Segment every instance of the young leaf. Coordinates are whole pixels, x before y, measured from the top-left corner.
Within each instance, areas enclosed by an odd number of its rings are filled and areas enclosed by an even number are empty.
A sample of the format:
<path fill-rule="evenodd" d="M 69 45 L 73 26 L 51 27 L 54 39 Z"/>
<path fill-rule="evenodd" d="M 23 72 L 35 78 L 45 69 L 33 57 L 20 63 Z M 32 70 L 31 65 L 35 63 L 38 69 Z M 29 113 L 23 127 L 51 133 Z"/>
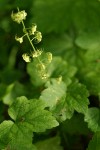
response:
<path fill-rule="evenodd" d="M 47 129 L 54 128 L 52 127 L 58 126 L 58 123 L 49 111 L 45 110 L 44 111 L 45 105 L 46 104 L 42 102 L 44 101 L 34 99 L 30 100 L 29 101 L 26 97 L 22 96 L 24 97 L 19 97 L 13 104 L 9 109 L 8 111 L 10 116 L 15 122 L 18 127 L 19 128 L 23 128 L 23 125 L 27 130 L 27 128 L 34 132 L 41 132 L 46 130 Z"/>
<path fill-rule="evenodd" d="M 66 86 L 64 82 L 60 81 L 59 82 L 59 77 L 57 81 L 57 79 L 52 79 L 51 82 L 49 80 L 46 85 L 47 88 L 46 89 L 42 91 L 40 98 L 42 100 L 47 104 L 45 105 L 51 108 L 54 107 L 63 96 L 65 96 L 66 92 Z"/>
<path fill-rule="evenodd" d="M 89 108 L 85 115 L 85 120 L 88 124 L 88 126 L 91 130 L 95 132 L 100 131 L 100 109 L 96 108 Z"/>
<path fill-rule="evenodd" d="M 89 101 L 87 97 L 88 97 L 88 92 L 85 86 L 77 82 L 75 83 L 73 83 L 69 86 L 68 91 L 66 98 L 66 102 L 68 103 L 69 107 L 71 107 L 77 111 L 77 112 L 85 114 L 87 112 L 88 108 Z"/>
<path fill-rule="evenodd" d="M 88 146 L 88 149 L 86 150 L 100 150 L 100 132 L 96 132 L 93 137 Z"/>

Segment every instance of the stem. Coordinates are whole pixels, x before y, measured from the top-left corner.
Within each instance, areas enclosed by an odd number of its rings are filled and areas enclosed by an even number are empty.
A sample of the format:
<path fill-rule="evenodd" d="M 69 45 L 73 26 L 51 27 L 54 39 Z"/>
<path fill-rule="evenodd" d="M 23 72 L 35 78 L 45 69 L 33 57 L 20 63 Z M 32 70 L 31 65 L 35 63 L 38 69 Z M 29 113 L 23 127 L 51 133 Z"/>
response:
<path fill-rule="evenodd" d="M 24 22 L 22 20 L 23 30 L 25 33 L 31 45 L 33 50 L 34 50 L 35 53 L 36 51 L 36 50 L 33 44 L 31 39 L 30 38 L 25 26 Z M 37 57 L 38 60 L 40 64 L 42 64 L 41 60 Z"/>
<path fill-rule="evenodd" d="M 23 21 L 22 20 L 23 30 L 25 32 L 28 39 L 34 51 L 35 52 L 36 52 L 35 48 L 29 36 L 28 32 L 27 32 Z"/>

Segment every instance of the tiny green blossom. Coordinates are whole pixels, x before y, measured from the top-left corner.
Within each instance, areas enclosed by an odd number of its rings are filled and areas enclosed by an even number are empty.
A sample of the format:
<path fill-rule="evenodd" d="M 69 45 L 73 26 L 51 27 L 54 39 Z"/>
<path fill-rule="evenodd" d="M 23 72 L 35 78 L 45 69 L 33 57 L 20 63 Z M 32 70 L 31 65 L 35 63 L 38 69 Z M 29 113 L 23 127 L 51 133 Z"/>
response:
<path fill-rule="evenodd" d="M 19 37 L 15 36 L 15 40 L 19 42 L 20 43 L 24 42 L 23 41 L 23 37 Z"/>
<path fill-rule="evenodd" d="M 12 20 L 20 24 L 22 21 L 26 19 L 27 13 L 26 14 L 25 10 L 21 11 L 16 12 L 18 13 L 14 13 L 12 12 L 11 16 Z"/>
<path fill-rule="evenodd" d="M 38 43 L 41 42 L 42 38 L 42 36 L 41 32 L 37 31 L 35 33 L 35 38 Z"/>
<path fill-rule="evenodd" d="M 35 24 L 33 24 L 30 30 L 30 35 L 34 35 L 35 31 L 36 33 L 37 25 Z"/>
<path fill-rule="evenodd" d="M 38 57 L 42 54 L 43 51 L 39 50 L 38 50 L 34 52 L 33 51 L 32 56 L 33 58 Z"/>
<path fill-rule="evenodd" d="M 38 65 L 37 63 L 37 69 L 40 71 L 38 72 L 44 71 L 46 67 L 45 66 L 43 63 L 39 63 Z"/>
<path fill-rule="evenodd" d="M 22 55 L 23 59 L 24 60 L 26 61 L 24 62 L 30 62 L 30 56 L 29 55 L 25 53 L 25 54 Z"/>
<path fill-rule="evenodd" d="M 48 78 L 48 74 L 45 73 L 41 75 L 42 80 L 43 79 L 47 79 Z"/>

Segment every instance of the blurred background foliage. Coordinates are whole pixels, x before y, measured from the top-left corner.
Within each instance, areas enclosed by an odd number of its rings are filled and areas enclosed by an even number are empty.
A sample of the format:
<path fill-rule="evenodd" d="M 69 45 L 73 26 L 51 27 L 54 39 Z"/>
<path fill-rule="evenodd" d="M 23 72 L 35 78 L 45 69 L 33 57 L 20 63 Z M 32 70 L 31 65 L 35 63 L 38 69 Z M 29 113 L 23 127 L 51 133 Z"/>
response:
<path fill-rule="evenodd" d="M 22 26 L 17 24 L 11 20 L 11 15 L 12 11 L 16 12 L 18 6 L 21 10 L 25 10 L 28 14 L 27 18 L 25 21 L 26 27 L 30 27 L 32 23 L 36 23 L 38 27 L 38 30 L 42 32 L 43 38 L 42 42 L 37 46 L 36 44 L 36 48 L 41 47 L 46 51 L 49 51 L 53 53 L 53 55 L 60 56 L 73 66 L 77 67 L 79 71 L 77 71 L 77 76 L 82 83 L 85 83 L 90 92 L 94 95 L 98 95 L 100 92 L 100 82 L 99 84 L 100 79 L 99 75 L 100 63 L 100 34 L 100 2 L 97 0 L 56 0 L 28 0 L 19 0 L 13 1 L 9 0 L 3 1 L 5 0 L 0 0 L 0 53 L 0 81 L 3 85 L 3 92 L 1 92 L 1 97 L 4 92 L 5 88 L 5 84 L 10 84 L 16 81 L 21 81 L 27 79 L 26 66 L 25 62 L 22 59 L 22 54 L 27 51 L 28 52 L 31 48 L 26 38 L 21 45 L 15 41 L 15 36 L 16 34 L 20 36 L 22 35 Z M 93 86 L 89 87 L 91 83 Z M 95 65 L 97 66 L 95 69 Z"/>
<path fill-rule="evenodd" d="M 48 51 L 52 52 L 54 56 L 60 56 L 71 65 L 76 67 L 77 69 L 76 77 L 78 78 L 80 82 L 86 85 L 88 90 L 89 90 L 90 96 L 93 95 L 92 100 L 94 99 L 93 106 L 98 106 L 98 101 L 96 101 L 96 97 L 100 94 L 100 2 L 97 0 L 37 0 L 0 0 L 0 100 L 2 100 L 0 106 L 1 107 L 0 114 L 0 123 L 4 119 L 8 117 L 6 112 L 2 111 L 8 106 L 4 106 L 3 103 L 9 105 L 11 104 L 14 99 L 18 96 L 24 95 L 30 98 L 38 97 L 38 92 L 36 91 L 41 91 L 41 87 L 38 88 L 33 86 L 33 85 L 29 80 L 29 76 L 26 70 L 26 63 L 22 59 L 22 53 L 30 51 L 31 48 L 26 38 L 24 41 L 24 43 L 20 44 L 15 41 L 15 36 L 16 34 L 20 36 L 22 35 L 22 26 L 17 24 L 11 20 L 11 15 L 12 11 L 16 12 L 18 6 L 22 10 L 26 11 L 28 15 L 25 21 L 26 27 L 30 27 L 32 23 L 36 23 L 38 27 L 39 31 L 41 31 L 43 36 L 43 41 L 35 48 L 42 47 L 44 51 Z M 70 123 L 75 121 L 76 125 L 78 121 L 78 116 L 73 118 L 74 119 L 67 123 L 68 129 L 72 130 Z M 81 132 L 81 129 L 75 125 L 75 130 L 70 132 Z M 86 129 L 83 130 L 87 131 L 86 123 L 85 125 Z M 70 134 L 68 141 L 72 136 Z M 65 130 L 69 135 L 69 131 Z M 81 118 L 79 114 L 79 121 Z M 64 123 L 64 129 L 66 125 Z M 81 137 L 83 139 L 85 135 Z"/>

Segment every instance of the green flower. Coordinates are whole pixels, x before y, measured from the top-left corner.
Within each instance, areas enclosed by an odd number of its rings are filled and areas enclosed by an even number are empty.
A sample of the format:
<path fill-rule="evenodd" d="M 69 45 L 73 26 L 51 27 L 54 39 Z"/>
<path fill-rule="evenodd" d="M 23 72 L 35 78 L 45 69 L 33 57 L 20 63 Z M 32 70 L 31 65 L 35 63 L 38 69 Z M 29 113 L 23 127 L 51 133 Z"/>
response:
<path fill-rule="evenodd" d="M 37 31 L 35 33 L 35 38 L 34 38 L 37 42 L 37 43 L 41 42 L 42 38 L 42 36 L 41 32 Z"/>
<path fill-rule="evenodd" d="M 26 61 L 24 62 L 30 62 L 30 56 L 29 55 L 25 53 L 25 54 L 22 55 L 23 59 L 24 60 Z"/>
<path fill-rule="evenodd" d="M 12 20 L 20 24 L 22 21 L 26 19 L 27 13 L 26 14 L 25 10 L 21 11 L 16 12 L 18 13 L 14 13 L 12 12 L 11 16 Z"/>
<path fill-rule="evenodd" d="M 20 43 L 24 42 L 23 41 L 23 37 L 19 37 L 15 36 L 15 40 L 19 42 Z"/>

